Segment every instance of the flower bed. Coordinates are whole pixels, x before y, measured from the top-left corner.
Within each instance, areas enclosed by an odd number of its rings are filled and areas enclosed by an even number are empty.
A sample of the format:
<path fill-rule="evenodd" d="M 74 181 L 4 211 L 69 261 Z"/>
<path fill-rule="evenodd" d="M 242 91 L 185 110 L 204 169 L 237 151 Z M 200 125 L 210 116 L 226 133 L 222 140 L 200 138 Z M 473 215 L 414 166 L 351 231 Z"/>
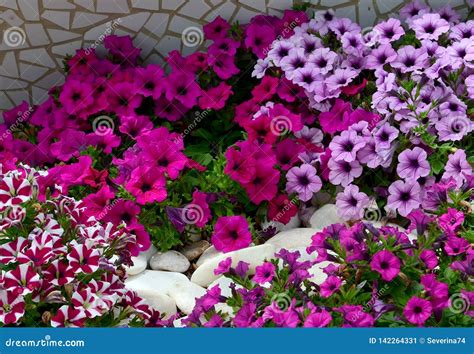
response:
<path fill-rule="evenodd" d="M 63 86 L 51 88 L 48 100 L 33 108 L 24 103 L 4 114 L 0 154 L 2 169 L 4 226 L 0 234 L 3 289 L 20 292 L 23 298 L 9 299 L 5 292 L 3 324 L 57 325 L 64 316 L 78 317 L 69 324 L 93 326 L 140 325 L 245 326 L 472 326 L 472 269 L 474 161 L 473 117 L 474 79 L 474 21 L 464 20 L 448 6 L 434 11 L 416 2 L 400 10 L 404 23 L 393 17 L 365 31 L 347 18 L 336 18 L 330 10 L 308 17 L 302 9 L 286 11 L 281 18 L 259 15 L 246 25 L 232 25 L 219 17 L 204 27 L 204 34 L 212 43 L 206 51 L 185 56 L 174 50 L 166 59 L 166 67 L 140 63 L 140 52 L 128 37 L 106 36 L 104 43 L 107 53 L 103 58 L 91 50 L 81 50 L 65 61 L 66 81 Z M 79 273 L 80 281 L 41 288 L 51 274 L 46 270 L 60 262 L 73 280 Z M 74 254 L 86 247 L 99 263 L 87 270 L 74 266 Z M 31 274 L 38 283 L 36 289 L 10 287 L 11 273 Z M 49 214 L 61 232 L 47 236 L 33 230 Z M 96 301 L 99 281 L 119 285 L 112 290 L 113 301 Z M 24 198 L 17 198 L 23 182 L 31 189 Z M 164 299 L 173 303 L 165 310 L 157 304 Z M 66 216 L 62 200 L 73 202 Z M 180 286 L 161 286 L 166 278 Z M 59 302 L 46 301 L 51 291 Z M 153 307 L 142 307 L 139 295 Z M 90 244 L 96 232 L 101 240 Z"/>

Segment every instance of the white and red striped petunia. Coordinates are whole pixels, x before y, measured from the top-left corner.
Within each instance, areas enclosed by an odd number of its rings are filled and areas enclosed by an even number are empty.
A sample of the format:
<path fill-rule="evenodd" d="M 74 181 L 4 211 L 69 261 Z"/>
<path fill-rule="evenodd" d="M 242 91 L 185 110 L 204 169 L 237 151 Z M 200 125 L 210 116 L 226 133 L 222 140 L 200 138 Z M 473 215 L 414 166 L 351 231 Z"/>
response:
<path fill-rule="evenodd" d="M 106 282 L 100 281 L 96 281 L 94 278 L 88 285 L 88 287 L 91 291 L 93 293 L 103 302 L 102 308 L 106 310 L 110 310 L 119 299 L 120 297 L 113 289 L 111 284 Z"/>
<path fill-rule="evenodd" d="M 16 324 L 19 320 L 24 314 L 25 310 L 25 304 L 24 300 L 22 296 L 18 296 L 12 292 L 5 290 L 0 290 L 0 323 L 3 323 L 5 325 Z"/>
<path fill-rule="evenodd" d="M 75 241 L 70 242 L 71 249 L 67 256 L 68 261 L 70 266 L 76 274 L 81 272 L 89 274 L 95 272 L 99 267 L 100 254 L 98 250 L 90 248 L 83 244 L 80 244 Z"/>
<path fill-rule="evenodd" d="M 44 280 L 45 281 L 54 285 L 59 286 L 65 285 L 65 284 L 73 282 L 75 275 L 74 271 L 70 268 L 68 264 L 62 261 L 58 260 L 54 260 L 43 272 Z"/>
<path fill-rule="evenodd" d="M 74 308 L 73 306 L 63 305 L 58 311 L 56 315 L 51 318 L 51 327 L 83 327 L 85 319 L 85 313 L 82 311 Z"/>
<path fill-rule="evenodd" d="M 22 237 L 18 237 L 17 239 L 6 244 L 0 245 L 0 263 L 7 264 L 17 261 L 17 257 L 19 253 L 29 245 L 29 241 Z"/>
<path fill-rule="evenodd" d="M 30 293 L 35 289 L 39 289 L 41 285 L 41 281 L 39 276 L 34 270 L 31 265 L 27 264 L 19 264 L 15 269 L 5 272 L 3 278 L 3 287 L 7 290 L 14 292 L 19 295 L 22 295 Z"/>
<path fill-rule="evenodd" d="M 31 198 L 32 194 L 32 187 L 29 181 L 18 171 L 11 171 L 1 177 L 3 178 L 0 181 L 0 207 L 18 205 L 27 201 Z"/>
<path fill-rule="evenodd" d="M 86 317 L 91 318 L 97 317 L 102 314 L 105 309 L 102 302 L 90 289 L 87 288 L 73 293 L 71 300 L 72 305 L 77 309 L 85 313 Z"/>

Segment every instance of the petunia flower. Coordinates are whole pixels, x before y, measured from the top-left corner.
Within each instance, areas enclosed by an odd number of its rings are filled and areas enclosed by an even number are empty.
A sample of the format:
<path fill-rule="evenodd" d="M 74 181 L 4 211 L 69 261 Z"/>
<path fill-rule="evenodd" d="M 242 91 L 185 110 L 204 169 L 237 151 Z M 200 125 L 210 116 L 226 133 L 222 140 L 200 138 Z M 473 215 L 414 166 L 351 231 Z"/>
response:
<path fill-rule="evenodd" d="M 320 286 L 320 293 L 321 297 L 326 298 L 330 297 L 331 295 L 339 289 L 342 284 L 342 282 L 340 278 L 336 276 L 329 276 Z"/>
<path fill-rule="evenodd" d="M 252 241 L 252 236 L 249 230 L 248 224 L 246 220 L 243 216 L 223 216 L 219 217 L 214 227 L 214 232 L 211 237 L 211 242 L 218 251 L 228 252 L 248 247 Z"/>
<path fill-rule="evenodd" d="M 378 272 L 385 281 L 391 281 L 398 276 L 400 271 L 400 267 L 401 263 L 398 257 L 397 257 L 391 252 L 386 250 L 382 250 L 373 255 L 370 265 L 372 270 Z"/>
<path fill-rule="evenodd" d="M 407 303 L 404 308 L 403 313 L 406 319 L 411 323 L 416 325 L 421 326 L 429 319 L 432 314 L 432 307 L 430 302 L 424 299 L 418 298 L 420 297 L 413 296 Z"/>
<path fill-rule="evenodd" d="M 273 263 L 269 262 L 265 262 L 261 265 L 256 267 L 255 274 L 252 279 L 254 281 L 259 284 L 264 284 L 268 282 L 271 282 L 275 275 L 275 269 L 276 269 Z"/>
<path fill-rule="evenodd" d="M 417 180 L 419 178 L 428 176 L 431 170 L 430 166 L 427 160 L 427 155 L 426 151 L 419 147 L 415 147 L 412 149 L 407 149 L 402 152 L 398 157 L 397 173 L 400 178 Z"/>
<path fill-rule="evenodd" d="M 413 210 L 419 207 L 421 202 L 420 195 L 421 190 L 418 182 L 410 181 L 406 182 L 399 180 L 392 183 L 388 189 L 389 195 L 387 201 L 387 207 L 393 209 L 398 210 L 401 216 L 406 216 Z"/>
<path fill-rule="evenodd" d="M 286 188 L 287 193 L 297 193 L 299 199 L 303 201 L 307 201 L 311 199 L 314 193 L 318 192 L 321 189 L 322 183 L 320 179 L 316 173 L 316 169 L 312 165 L 304 164 L 299 167 L 294 167 L 289 170 L 286 176 L 287 181 Z"/>
<path fill-rule="evenodd" d="M 355 185 L 349 184 L 344 190 L 344 191 L 337 194 L 336 198 L 337 214 L 345 220 L 354 220 L 361 219 L 364 215 L 365 208 L 367 208 L 370 202 L 369 197 L 364 193 L 359 191 L 359 187 Z"/>

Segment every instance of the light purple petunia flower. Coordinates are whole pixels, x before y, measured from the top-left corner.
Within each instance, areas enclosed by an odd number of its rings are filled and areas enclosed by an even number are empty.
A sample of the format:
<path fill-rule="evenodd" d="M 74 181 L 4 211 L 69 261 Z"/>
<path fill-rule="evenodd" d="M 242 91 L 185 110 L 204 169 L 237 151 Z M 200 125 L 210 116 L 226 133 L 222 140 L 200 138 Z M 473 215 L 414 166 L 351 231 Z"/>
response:
<path fill-rule="evenodd" d="M 430 8 L 419 0 L 415 0 L 415 1 L 409 3 L 402 8 L 399 13 L 400 17 L 406 19 L 407 22 L 411 22 L 409 21 L 416 16 L 422 15 L 428 13 L 430 10 Z"/>
<path fill-rule="evenodd" d="M 312 54 L 315 50 L 323 47 L 323 45 L 321 39 L 313 35 L 305 33 L 299 39 L 299 47 L 303 48 L 304 49 L 304 53 L 308 56 Z"/>
<path fill-rule="evenodd" d="M 460 23 L 451 28 L 449 36 L 450 39 L 460 41 L 463 39 L 468 39 L 474 37 L 474 20 L 468 20 L 470 21 Z"/>
<path fill-rule="evenodd" d="M 273 66 L 270 62 L 268 58 L 268 57 L 264 59 L 258 59 L 256 64 L 255 65 L 251 75 L 252 77 L 256 77 L 257 79 L 261 79 L 265 74 L 266 70 L 270 67 Z"/>
<path fill-rule="evenodd" d="M 333 75 L 329 76 L 326 80 L 327 87 L 331 90 L 336 90 L 342 87 L 346 86 L 358 75 L 357 71 L 354 70 L 350 68 L 346 68 L 348 69 L 336 69 Z"/>
<path fill-rule="evenodd" d="M 359 188 L 355 185 L 348 185 L 344 190 L 344 191 L 337 194 L 336 199 L 337 212 L 340 217 L 345 220 L 357 220 L 363 217 L 365 208 L 369 205 L 370 201 L 367 195 L 363 192 L 359 192 Z"/>
<path fill-rule="evenodd" d="M 474 124 L 465 116 L 451 117 L 453 116 L 446 116 L 437 122 L 435 125 L 438 135 L 440 141 L 458 141 L 460 140 L 469 133 L 474 130 Z"/>
<path fill-rule="evenodd" d="M 395 41 L 401 38 L 405 33 L 400 21 L 397 19 L 391 18 L 378 24 L 373 29 L 376 34 L 376 39 L 379 43 L 384 44 L 391 43 L 389 42 Z"/>
<path fill-rule="evenodd" d="M 448 155 L 448 161 L 445 167 L 445 171 L 441 178 L 448 179 L 452 177 L 456 182 L 459 187 L 462 183 L 466 180 L 466 176 L 471 176 L 473 173 L 472 169 L 469 163 L 466 158 L 466 154 L 464 150 L 460 149 L 455 152 L 456 153 Z"/>
<path fill-rule="evenodd" d="M 311 199 L 314 193 L 318 192 L 321 189 L 322 185 L 321 179 L 317 176 L 316 172 L 316 168 L 308 164 L 304 164 L 299 167 L 294 167 L 289 170 L 286 176 L 287 181 L 286 188 L 287 193 L 297 193 L 300 200 L 305 202 Z"/>
<path fill-rule="evenodd" d="M 437 10 L 437 12 L 440 16 L 443 19 L 452 24 L 458 23 L 460 19 L 460 15 L 449 5 L 445 5 L 445 6 Z"/>
<path fill-rule="evenodd" d="M 351 162 L 355 160 L 357 156 L 357 152 L 365 146 L 365 139 L 357 135 L 358 134 L 354 131 L 347 130 L 342 132 L 339 136 L 334 137 L 329 145 L 329 147 L 332 152 L 332 157 L 336 161 L 342 161 Z"/>
<path fill-rule="evenodd" d="M 332 184 L 337 185 L 341 185 L 345 187 L 351 183 L 352 183 L 354 179 L 362 175 L 363 168 L 357 160 L 351 162 L 341 161 L 335 161 L 332 157 L 328 163 L 328 167 L 330 170 L 329 175 L 329 179 Z"/>
<path fill-rule="evenodd" d="M 465 79 L 465 84 L 467 89 L 468 95 L 468 97 L 472 100 L 474 100 L 474 74 L 469 76 Z"/>
<path fill-rule="evenodd" d="M 282 59 L 288 56 L 291 49 L 295 48 L 295 44 L 290 41 L 287 41 L 283 40 L 281 41 L 277 41 L 273 42 L 272 47 L 272 48 L 268 53 L 268 54 L 267 58 L 271 60 L 275 65 L 280 66 L 280 63 Z"/>
<path fill-rule="evenodd" d="M 364 44 L 363 39 L 360 33 L 346 32 L 342 37 L 341 39 L 342 47 L 346 53 L 350 53 L 357 54 L 361 53 L 364 48 Z"/>
<path fill-rule="evenodd" d="M 464 64 L 470 67 L 470 61 L 474 60 L 474 39 L 463 39 L 459 42 L 455 42 L 450 46 L 448 47 L 446 51 L 449 56 L 450 60 L 450 66 L 454 69 L 458 69 Z"/>
<path fill-rule="evenodd" d="M 440 15 L 436 13 L 428 13 L 418 18 L 414 19 L 410 26 L 415 32 L 417 38 L 421 40 L 426 39 L 430 40 L 437 41 L 441 35 L 449 31 L 450 26 L 448 22 L 440 17 Z"/>
<path fill-rule="evenodd" d="M 399 180 L 392 183 L 388 189 L 389 195 L 387 201 L 387 208 L 397 210 L 399 214 L 406 217 L 410 212 L 416 209 L 420 206 L 421 202 L 420 194 L 421 190 L 419 184 L 414 181 L 408 181 L 406 182 Z"/>
<path fill-rule="evenodd" d="M 372 69 L 377 69 L 382 68 L 384 64 L 390 63 L 397 59 L 397 54 L 390 44 L 382 44 L 377 48 L 373 49 L 369 55 L 368 55 L 366 64 L 367 68 Z"/>
<path fill-rule="evenodd" d="M 317 71 L 310 67 L 306 67 L 301 69 L 295 70 L 293 73 L 293 77 L 292 81 L 296 84 L 304 88 L 308 92 L 314 92 L 317 86 L 321 84 L 322 81 L 324 81 L 324 77 L 316 72 Z"/>
<path fill-rule="evenodd" d="M 402 47 L 397 51 L 397 56 L 396 60 L 391 63 L 392 67 L 400 69 L 402 73 L 412 72 L 420 70 L 424 68 L 428 65 L 428 56 L 425 49 L 423 47 L 417 49 L 410 45 Z"/>
<path fill-rule="evenodd" d="M 307 62 L 307 59 L 302 48 L 294 48 L 290 50 L 289 54 L 280 61 L 280 66 L 285 73 L 285 75 L 288 80 L 292 80 L 293 77 L 296 70 L 304 68 Z"/>
<path fill-rule="evenodd" d="M 407 149 L 402 152 L 398 157 L 399 162 L 397 168 L 397 172 L 400 178 L 407 179 L 411 179 L 415 180 L 421 177 L 425 177 L 429 175 L 431 169 L 429 164 L 427 160 L 427 155 L 426 151 L 419 147 L 415 147 L 412 149 Z"/>
<path fill-rule="evenodd" d="M 386 149 L 390 148 L 392 142 L 398 137 L 399 133 L 398 129 L 392 126 L 387 122 L 385 122 L 376 132 L 374 136 L 375 140 L 376 148 L 377 150 L 382 149 Z"/>
<path fill-rule="evenodd" d="M 439 106 L 439 112 L 442 117 L 465 116 L 467 108 L 466 104 L 459 99 L 455 94 L 450 94 Z"/>
<path fill-rule="evenodd" d="M 357 24 L 353 22 L 348 18 L 334 18 L 328 25 L 329 29 L 335 33 L 338 39 L 342 39 L 341 38 L 344 34 L 348 32 L 355 33 L 360 33 L 361 31 L 361 27 Z"/>
<path fill-rule="evenodd" d="M 333 65 L 338 55 L 329 49 L 327 48 L 317 48 L 308 58 L 308 62 L 314 64 L 315 69 L 318 73 L 323 74 L 327 74 L 333 67 Z"/>

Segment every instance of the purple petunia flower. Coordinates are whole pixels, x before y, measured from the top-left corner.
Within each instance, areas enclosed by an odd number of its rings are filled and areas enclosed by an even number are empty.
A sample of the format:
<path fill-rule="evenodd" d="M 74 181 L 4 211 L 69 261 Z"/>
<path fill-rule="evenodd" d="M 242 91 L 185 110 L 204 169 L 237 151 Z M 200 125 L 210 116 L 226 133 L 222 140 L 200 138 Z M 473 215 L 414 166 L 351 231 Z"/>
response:
<path fill-rule="evenodd" d="M 317 86 L 323 81 L 323 77 L 317 73 L 317 71 L 310 67 L 306 67 L 301 69 L 294 71 L 292 81 L 296 84 L 303 87 L 307 92 L 314 92 Z"/>
<path fill-rule="evenodd" d="M 389 149 L 391 145 L 392 142 L 398 137 L 399 133 L 397 129 L 389 124 L 390 123 L 386 122 L 378 129 L 374 136 L 376 148 L 377 151 L 383 149 Z"/>
<path fill-rule="evenodd" d="M 415 32 L 417 38 L 421 40 L 425 39 L 430 40 L 437 41 L 440 36 L 445 33 L 449 31 L 450 26 L 448 22 L 440 17 L 440 15 L 436 13 L 430 13 L 422 16 L 418 18 L 414 19 L 410 26 Z"/>
<path fill-rule="evenodd" d="M 285 72 L 285 75 L 288 80 L 292 80 L 295 74 L 295 70 L 301 69 L 305 67 L 307 63 L 307 59 L 304 53 L 304 49 L 300 48 L 292 48 L 289 52 L 289 54 L 280 61 L 280 65 L 281 69 Z"/>
<path fill-rule="evenodd" d="M 400 271 L 400 267 L 401 263 L 398 257 L 397 257 L 391 252 L 387 250 L 383 250 L 376 253 L 372 258 L 370 265 L 372 270 L 378 272 L 381 276 L 383 280 L 387 281 L 391 281 L 396 278 Z"/>
<path fill-rule="evenodd" d="M 255 274 L 252 279 L 257 283 L 259 284 L 263 284 L 269 282 L 271 282 L 275 274 L 276 267 L 270 262 L 265 262 L 261 265 L 256 267 L 255 272 Z"/>
<path fill-rule="evenodd" d="M 455 152 L 455 153 L 448 156 L 448 161 L 445 167 L 445 171 L 441 178 L 446 179 L 453 178 L 456 182 L 459 187 L 465 180 L 466 176 L 472 175 L 472 169 L 469 163 L 466 158 L 466 154 L 464 150 L 460 149 Z"/>
<path fill-rule="evenodd" d="M 357 220 L 363 217 L 365 208 L 369 205 L 370 201 L 368 197 L 365 193 L 359 191 L 359 187 L 355 185 L 348 185 L 344 190 L 344 191 L 337 194 L 336 199 L 337 212 L 340 217 L 345 220 Z"/>
<path fill-rule="evenodd" d="M 321 297 L 326 298 L 330 297 L 330 296 L 340 288 L 342 284 L 342 282 L 340 278 L 336 276 L 329 276 L 320 286 L 320 293 Z"/>
<path fill-rule="evenodd" d="M 431 169 L 429 164 L 427 160 L 427 152 L 419 147 L 416 147 L 411 150 L 409 149 L 404 150 L 398 157 L 399 162 L 397 168 L 397 172 L 399 176 L 404 179 L 412 179 L 416 180 L 420 177 L 425 177 L 429 175 Z"/>
<path fill-rule="evenodd" d="M 354 70 L 350 68 L 346 68 L 348 69 L 336 69 L 333 75 L 329 76 L 326 80 L 327 87 L 331 90 L 336 90 L 339 88 L 346 86 L 358 75 L 357 71 Z"/>
<path fill-rule="evenodd" d="M 337 57 L 337 54 L 327 48 L 317 48 L 308 58 L 308 62 L 313 64 L 314 68 L 318 73 L 322 74 L 326 74 L 332 70 L 335 61 Z"/>
<path fill-rule="evenodd" d="M 402 47 L 397 51 L 397 59 L 390 64 L 395 68 L 398 68 L 403 73 L 411 72 L 420 70 L 426 67 L 428 63 L 428 55 L 423 47 L 417 49 L 410 45 Z"/>
<path fill-rule="evenodd" d="M 357 135 L 356 131 L 343 131 L 340 136 L 337 136 L 333 138 L 329 146 L 332 152 L 332 156 L 335 161 L 342 161 L 351 162 L 356 160 L 356 156 L 357 152 L 365 146 L 365 139 Z"/>
<path fill-rule="evenodd" d="M 321 189 L 322 185 L 321 179 L 317 176 L 316 172 L 316 168 L 308 164 L 304 164 L 299 167 L 294 167 L 289 170 L 286 176 L 287 179 L 286 190 L 289 193 L 297 193 L 299 199 L 303 201 L 307 201 L 311 199 L 314 193 L 318 192 Z"/>
<path fill-rule="evenodd" d="M 416 16 L 425 14 L 429 12 L 430 8 L 419 0 L 414 0 L 416 1 L 411 2 L 406 5 L 400 10 L 399 14 L 401 18 L 406 18 L 407 22 L 411 22 L 410 20 Z"/>
<path fill-rule="evenodd" d="M 374 27 L 374 31 L 376 34 L 376 38 L 379 43 L 384 44 L 400 39 L 405 33 L 400 21 L 397 19 L 391 18 L 378 24 Z"/>
<path fill-rule="evenodd" d="M 460 140 L 469 133 L 474 130 L 474 124 L 465 116 L 451 117 L 453 116 L 446 116 L 437 122 L 435 125 L 438 135 L 440 141 L 458 141 Z"/>
<path fill-rule="evenodd" d="M 356 178 L 362 175 L 363 168 L 357 160 L 351 162 L 341 161 L 336 161 L 332 158 L 328 161 L 328 166 L 330 170 L 329 175 L 329 179 L 332 184 L 337 185 L 341 185 L 345 187 L 351 183 Z"/>
<path fill-rule="evenodd" d="M 272 48 L 268 53 L 268 54 L 267 58 L 271 60 L 272 60 L 275 65 L 280 66 L 281 60 L 289 55 L 291 49 L 295 48 L 295 44 L 289 41 L 277 41 L 273 43 Z"/>
<path fill-rule="evenodd" d="M 432 315 L 432 306 L 430 302 L 415 296 L 413 296 L 407 303 L 403 311 L 404 315 L 409 322 L 416 325 L 421 326 L 425 323 L 428 318 Z"/>
<path fill-rule="evenodd" d="M 399 180 L 392 183 L 388 189 L 389 193 L 387 203 L 387 207 L 391 209 L 398 210 L 399 214 L 406 217 L 411 211 L 419 207 L 421 203 L 420 196 L 421 189 L 418 183 L 419 182 L 411 181 L 406 182 Z"/>

